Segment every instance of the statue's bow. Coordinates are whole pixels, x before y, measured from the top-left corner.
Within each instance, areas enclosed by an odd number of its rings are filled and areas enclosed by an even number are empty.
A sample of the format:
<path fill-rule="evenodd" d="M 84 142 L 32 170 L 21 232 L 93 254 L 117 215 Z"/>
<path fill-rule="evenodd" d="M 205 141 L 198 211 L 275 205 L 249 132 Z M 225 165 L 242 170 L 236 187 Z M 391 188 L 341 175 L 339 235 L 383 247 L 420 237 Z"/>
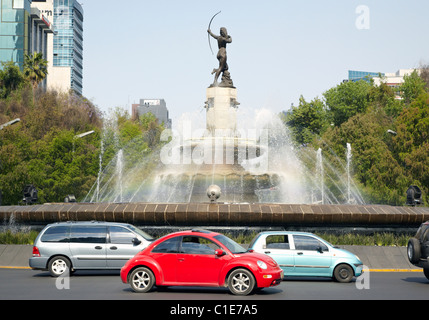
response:
<path fill-rule="evenodd" d="M 211 19 L 209 23 L 208 30 L 210 30 L 210 27 L 212 22 L 215 17 L 216 16 L 220 13 L 222 12 L 220 11 L 214 15 Z M 212 55 L 214 54 L 211 46 L 210 38 L 210 34 L 208 34 L 208 40 L 210 49 L 212 53 Z"/>

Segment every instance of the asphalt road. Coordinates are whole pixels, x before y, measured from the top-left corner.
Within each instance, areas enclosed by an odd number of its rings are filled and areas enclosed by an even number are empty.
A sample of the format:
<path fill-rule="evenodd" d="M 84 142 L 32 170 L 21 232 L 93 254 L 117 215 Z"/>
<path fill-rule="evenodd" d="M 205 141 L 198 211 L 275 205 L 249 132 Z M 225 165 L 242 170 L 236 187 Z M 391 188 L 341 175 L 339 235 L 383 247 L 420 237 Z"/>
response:
<path fill-rule="evenodd" d="M 281 302 L 287 300 L 410 300 L 429 299 L 429 282 L 421 272 L 370 272 L 364 273 L 365 278 L 361 277 L 350 283 L 344 284 L 335 282 L 329 279 L 316 279 L 306 278 L 286 279 L 278 286 L 264 289 L 246 297 L 238 297 L 230 294 L 226 288 L 172 287 L 160 289 L 154 288 L 151 292 L 144 294 L 139 294 L 132 292 L 129 286 L 122 283 L 118 271 L 78 271 L 69 278 L 62 279 L 51 277 L 48 272 L 25 269 L 0 269 L 0 300 L 137 300 L 149 302 L 153 300 L 163 300 L 163 312 L 168 312 L 168 306 L 176 306 L 180 303 L 192 306 L 194 301 L 196 306 L 201 301 L 205 301 L 211 304 L 215 304 L 219 301 L 224 301 L 252 304 L 258 305 L 262 300 Z"/>

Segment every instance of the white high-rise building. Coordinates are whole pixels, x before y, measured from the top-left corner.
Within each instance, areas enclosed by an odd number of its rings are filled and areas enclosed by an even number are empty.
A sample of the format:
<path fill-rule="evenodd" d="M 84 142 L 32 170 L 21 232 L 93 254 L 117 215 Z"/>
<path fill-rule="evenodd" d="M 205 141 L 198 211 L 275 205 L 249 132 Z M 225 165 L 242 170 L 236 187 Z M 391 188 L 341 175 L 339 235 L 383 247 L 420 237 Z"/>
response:
<path fill-rule="evenodd" d="M 53 23 L 55 34 L 48 34 L 47 45 L 48 75 L 46 84 L 48 89 L 54 89 L 63 92 L 71 90 L 82 95 L 83 83 L 83 10 L 80 4 L 75 0 L 33 0 L 31 4 L 32 8 L 36 8 Z"/>

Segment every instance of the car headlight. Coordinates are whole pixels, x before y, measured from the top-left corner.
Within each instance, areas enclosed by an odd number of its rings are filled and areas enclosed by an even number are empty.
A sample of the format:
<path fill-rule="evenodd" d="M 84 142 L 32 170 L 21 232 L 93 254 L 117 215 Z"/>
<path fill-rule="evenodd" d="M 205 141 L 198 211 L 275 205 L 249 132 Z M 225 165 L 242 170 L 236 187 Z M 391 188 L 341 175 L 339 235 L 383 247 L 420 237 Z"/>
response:
<path fill-rule="evenodd" d="M 258 266 L 262 269 L 267 269 L 267 267 L 266 263 L 265 263 L 262 261 L 258 260 L 257 263 Z"/>

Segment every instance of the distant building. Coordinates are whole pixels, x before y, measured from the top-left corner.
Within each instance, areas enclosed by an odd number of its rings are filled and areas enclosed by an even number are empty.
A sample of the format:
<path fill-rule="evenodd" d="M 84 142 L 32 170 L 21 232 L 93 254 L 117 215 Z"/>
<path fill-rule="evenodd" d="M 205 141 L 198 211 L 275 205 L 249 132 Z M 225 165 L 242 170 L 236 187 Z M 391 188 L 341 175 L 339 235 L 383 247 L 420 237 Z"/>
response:
<path fill-rule="evenodd" d="M 31 7 L 38 9 L 53 22 L 55 34 L 49 36 L 47 41 L 48 51 L 48 67 L 47 88 L 57 90 L 62 92 L 66 92 L 71 89 L 75 92 L 81 95 L 83 91 L 83 10 L 81 5 L 75 0 L 33 0 Z"/>
<path fill-rule="evenodd" d="M 31 25 L 30 48 L 30 53 L 35 52 L 42 53 L 45 60 L 47 60 L 48 54 L 48 34 L 54 34 L 54 30 L 50 20 L 38 9 L 33 7 L 31 9 Z"/>
<path fill-rule="evenodd" d="M 166 128 L 171 128 L 172 123 L 169 117 L 169 112 L 166 106 L 166 103 L 164 99 L 140 99 L 140 104 L 132 104 L 132 117 L 135 119 L 149 112 L 153 114 L 158 120 L 161 125 L 163 123 Z"/>
<path fill-rule="evenodd" d="M 31 54 L 36 51 L 43 54 L 44 59 L 48 61 L 48 74 L 42 85 L 50 89 L 66 92 L 71 89 L 82 95 L 83 83 L 83 10 L 81 5 L 75 0 L 0 0 L 0 62 L 7 62 L 12 61 L 23 70 L 25 54 Z"/>
<path fill-rule="evenodd" d="M 53 26 L 50 21 L 39 9 L 32 7 L 31 10 L 31 25 L 30 48 L 29 52 L 31 53 L 35 52 L 42 53 L 43 59 L 48 60 L 49 52 L 53 50 L 48 47 L 48 43 L 49 35 L 53 36 L 54 32 Z M 39 86 L 40 86 L 46 89 L 47 85 L 47 76 L 43 81 Z"/>
<path fill-rule="evenodd" d="M 373 72 L 357 71 L 353 71 L 349 70 L 348 72 L 349 76 L 348 81 L 353 81 L 364 80 L 369 82 L 371 79 L 374 81 L 374 85 L 379 86 L 383 81 L 387 86 L 392 87 L 395 93 L 397 99 L 401 99 L 400 94 L 399 87 L 403 84 L 405 75 L 409 75 L 415 70 L 420 74 L 420 69 L 401 69 L 394 73 L 383 73 Z"/>
<path fill-rule="evenodd" d="M 405 75 L 410 75 L 416 70 L 420 75 L 420 69 L 401 69 L 394 73 L 385 73 L 383 77 L 375 77 L 373 78 L 374 82 L 374 84 L 378 86 L 383 82 L 394 90 L 396 99 L 401 99 L 401 97 L 400 86 L 403 84 Z"/>
<path fill-rule="evenodd" d="M 385 74 L 377 72 L 357 71 L 349 70 L 348 73 L 348 81 L 357 82 L 355 81 L 363 80 L 369 82 L 370 82 L 371 78 L 382 76 Z"/>
<path fill-rule="evenodd" d="M 30 41 L 29 37 L 31 24 L 30 23 L 31 1 L 25 1 L 1 0 L 0 39 L 0 61 L 5 62 L 14 61 L 22 70 L 24 61 L 24 56 L 29 53 L 29 49 Z"/>
<path fill-rule="evenodd" d="M 385 82 L 387 85 L 392 86 L 396 86 L 401 85 L 404 81 L 404 76 L 407 75 L 411 75 L 412 72 L 416 70 L 419 74 L 420 73 L 420 69 L 401 69 L 393 73 L 385 73 L 381 78 L 379 77 L 374 77 L 374 84 L 378 85 L 382 82 Z"/>
<path fill-rule="evenodd" d="M 54 31 L 50 20 L 39 10 L 31 7 L 31 0 L 0 0 L 1 5 L 0 8 L 1 12 L 0 27 L 0 62 L 7 62 L 12 61 L 23 70 L 23 67 L 25 54 L 30 54 L 34 52 L 42 53 L 44 59 L 48 59 L 48 48 L 47 44 L 48 34 L 53 34 Z"/>

